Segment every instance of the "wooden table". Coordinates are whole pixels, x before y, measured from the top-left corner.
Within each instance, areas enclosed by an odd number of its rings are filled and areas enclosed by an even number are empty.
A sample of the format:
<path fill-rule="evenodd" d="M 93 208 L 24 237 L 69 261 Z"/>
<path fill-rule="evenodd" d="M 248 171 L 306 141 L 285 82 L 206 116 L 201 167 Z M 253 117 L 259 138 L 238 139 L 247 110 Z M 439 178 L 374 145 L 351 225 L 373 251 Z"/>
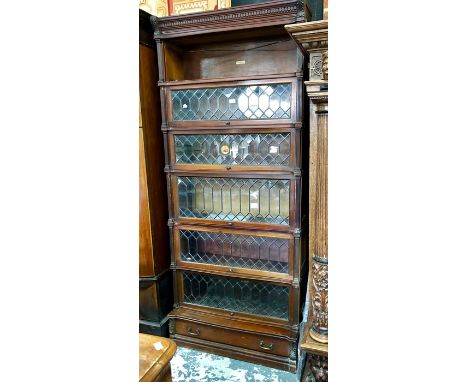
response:
<path fill-rule="evenodd" d="M 171 373 L 170 361 L 175 353 L 176 349 L 176 345 L 174 341 L 166 338 L 140 333 L 139 336 L 139 382 L 167 382 L 172 381 Z"/>

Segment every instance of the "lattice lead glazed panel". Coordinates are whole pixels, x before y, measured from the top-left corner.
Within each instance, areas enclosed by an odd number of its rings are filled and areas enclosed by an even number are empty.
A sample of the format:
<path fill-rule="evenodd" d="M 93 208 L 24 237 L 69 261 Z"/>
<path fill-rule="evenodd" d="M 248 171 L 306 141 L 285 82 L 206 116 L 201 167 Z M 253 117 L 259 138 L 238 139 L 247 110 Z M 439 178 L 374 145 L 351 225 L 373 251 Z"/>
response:
<path fill-rule="evenodd" d="M 286 180 L 219 178 L 191 177 L 177 177 L 179 217 L 198 218 L 216 220 L 248 222 L 260 222 L 287 225 L 289 224 L 289 196 L 290 182 Z"/>
<path fill-rule="evenodd" d="M 256 281 L 244 280 L 232 278 L 227 278 L 184 272 L 183 276 L 184 290 L 184 302 L 193 304 L 251 314 L 273 317 L 288 320 L 288 315 L 289 292 L 287 286 L 282 286 Z"/>
<path fill-rule="evenodd" d="M 291 83 L 260 85 L 214 88 L 189 89 L 172 91 L 173 121 L 212 120 L 237 120 L 260 119 L 287 119 L 291 118 Z"/>
<path fill-rule="evenodd" d="M 288 273 L 288 266 L 289 244 L 288 239 L 280 239 L 247 235 L 237 235 L 222 233 L 190 231 L 188 230 L 180 230 L 180 253 L 182 261 L 253 269 L 260 270 L 284 273 Z"/>
<path fill-rule="evenodd" d="M 189 135 L 175 135 L 176 163 L 187 164 L 209 164 L 213 165 L 217 164 L 234 165 L 269 165 L 288 166 L 290 155 L 290 133 L 255 134 L 239 134 L 225 135 L 219 134 L 207 135 L 203 134 Z"/>

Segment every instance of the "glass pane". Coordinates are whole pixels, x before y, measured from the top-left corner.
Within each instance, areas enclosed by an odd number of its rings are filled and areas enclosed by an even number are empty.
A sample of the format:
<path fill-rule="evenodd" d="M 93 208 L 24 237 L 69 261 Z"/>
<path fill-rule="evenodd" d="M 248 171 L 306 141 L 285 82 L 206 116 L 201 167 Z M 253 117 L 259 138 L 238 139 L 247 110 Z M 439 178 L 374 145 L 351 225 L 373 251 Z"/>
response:
<path fill-rule="evenodd" d="M 180 230 L 180 244 L 181 260 L 189 262 L 229 266 L 284 273 L 288 273 L 288 265 L 289 243 L 287 239 L 280 239 L 247 235 L 237 235 L 222 233 L 190 231 L 186 230 Z"/>
<path fill-rule="evenodd" d="M 256 134 L 240 134 L 224 135 L 220 134 L 206 135 L 199 134 L 195 135 L 175 135 L 176 163 L 187 164 L 217 164 L 258 165 L 275 165 L 288 166 L 290 153 L 290 133 Z"/>
<path fill-rule="evenodd" d="M 281 286 L 263 282 L 220 277 L 184 272 L 183 276 L 184 290 L 184 302 L 193 304 L 245 313 L 260 315 L 278 318 L 288 320 L 288 315 L 289 295 L 287 286 Z"/>
<path fill-rule="evenodd" d="M 216 220 L 250 222 L 260 222 L 289 225 L 289 180 L 252 179 L 232 178 L 179 177 L 177 178 L 179 210 L 179 217 L 198 218 Z"/>
<path fill-rule="evenodd" d="M 238 86 L 234 87 L 173 90 L 172 92 L 173 120 L 178 121 L 205 120 L 222 120 L 271 119 L 287 119 L 291 117 L 291 84 L 271 84 L 267 85 Z"/>

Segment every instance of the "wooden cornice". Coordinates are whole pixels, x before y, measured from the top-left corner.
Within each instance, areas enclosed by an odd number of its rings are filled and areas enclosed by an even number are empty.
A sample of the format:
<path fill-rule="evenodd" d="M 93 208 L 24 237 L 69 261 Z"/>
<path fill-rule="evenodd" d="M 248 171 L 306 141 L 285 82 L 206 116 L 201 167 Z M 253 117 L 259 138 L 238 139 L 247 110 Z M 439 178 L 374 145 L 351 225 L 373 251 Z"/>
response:
<path fill-rule="evenodd" d="M 303 0 L 276 0 L 206 12 L 158 18 L 154 16 L 150 18 L 154 28 L 154 38 L 159 39 L 197 35 L 218 32 L 226 32 L 238 30 L 258 28 L 262 27 L 283 25 L 293 23 L 302 22 L 306 19 Z"/>
<path fill-rule="evenodd" d="M 317 102 L 328 97 L 327 88 L 328 90 L 328 20 L 320 20 L 306 23 L 286 25 L 285 29 L 302 49 L 305 53 L 310 55 L 310 77 L 311 81 L 306 81 L 307 91 L 310 98 L 314 101 L 313 96 Z M 320 97 L 316 93 L 321 93 Z"/>
<path fill-rule="evenodd" d="M 308 22 L 297 24 L 286 25 L 285 28 L 292 37 L 307 53 L 320 52 L 328 49 L 328 20 L 320 20 L 318 21 Z"/>

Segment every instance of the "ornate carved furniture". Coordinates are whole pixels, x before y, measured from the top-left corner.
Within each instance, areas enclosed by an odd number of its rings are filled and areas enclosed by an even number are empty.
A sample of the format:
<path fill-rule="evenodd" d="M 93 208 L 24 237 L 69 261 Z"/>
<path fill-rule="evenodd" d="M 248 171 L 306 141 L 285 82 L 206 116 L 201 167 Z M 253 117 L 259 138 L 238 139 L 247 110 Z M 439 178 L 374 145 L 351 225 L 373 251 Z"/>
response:
<path fill-rule="evenodd" d="M 167 316 L 173 303 L 172 292 L 172 274 L 169 269 L 170 263 L 170 256 L 169 235 L 167 227 L 167 189 L 165 181 L 163 136 L 159 128 L 161 119 L 159 104 L 159 94 L 156 83 L 157 77 L 156 51 L 152 33 L 152 27 L 149 19 L 150 15 L 140 10 L 139 78 L 140 83 L 140 232 L 139 271 L 140 331 L 159 335 L 168 336 L 168 321 Z"/>
<path fill-rule="evenodd" d="M 292 371 L 296 371 L 298 329 L 305 293 L 305 263 L 301 226 L 305 221 L 302 207 L 307 200 L 307 193 L 302 193 L 302 179 L 303 81 L 304 55 L 284 29 L 284 24 L 305 20 L 309 12 L 302 2 L 289 0 L 270 2 L 183 16 L 152 18 L 158 50 L 159 72 L 163 116 L 161 125 L 165 138 L 166 168 L 169 187 L 169 224 L 171 235 L 175 298 L 174 310 L 169 314 L 171 338 L 181 345 Z"/>
<path fill-rule="evenodd" d="M 310 160 L 309 169 L 310 173 L 309 206 L 309 293 L 310 309 L 301 347 L 307 354 L 306 367 L 303 381 L 328 381 L 328 375 L 328 244 L 327 187 L 328 107 L 328 20 L 299 24 L 287 25 L 286 29 L 310 57 L 310 66 L 309 81 L 305 82 L 310 103 Z"/>
<path fill-rule="evenodd" d="M 172 381 L 171 374 L 171 368 L 170 361 L 174 355 L 176 350 L 176 344 L 170 339 L 139 333 L 139 382 L 168 382 Z"/>

